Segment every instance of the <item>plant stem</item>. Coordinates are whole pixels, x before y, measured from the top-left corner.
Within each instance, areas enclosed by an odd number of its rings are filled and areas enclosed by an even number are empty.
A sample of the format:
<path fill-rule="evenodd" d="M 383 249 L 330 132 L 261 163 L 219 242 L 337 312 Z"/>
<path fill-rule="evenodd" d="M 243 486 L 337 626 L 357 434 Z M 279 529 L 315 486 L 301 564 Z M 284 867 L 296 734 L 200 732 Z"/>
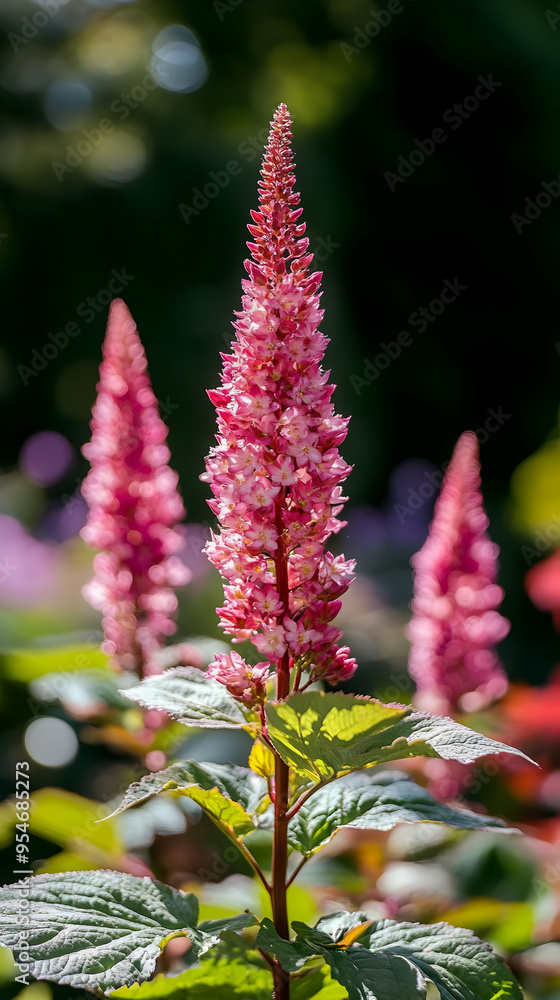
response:
<path fill-rule="evenodd" d="M 288 823 L 287 814 L 289 803 L 289 768 L 276 752 L 275 757 L 275 779 L 274 824 L 272 866 L 272 888 L 271 899 L 274 925 L 278 935 L 289 940 L 289 929 L 287 909 L 286 884 L 288 849 L 287 837 Z M 277 588 L 282 607 L 282 611 L 277 620 L 279 624 L 283 624 L 283 618 L 289 616 L 288 560 L 284 541 L 282 517 L 282 510 L 285 498 L 285 489 L 282 489 L 276 499 L 276 522 L 278 545 L 275 555 L 275 565 Z M 289 655 L 287 650 L 277 663 L 277 700 L 284 700 L 290 692 L 290 668 Z M 273 995 L 274 1000 L 289 1000 L 290 989 L 289 976 L 285 972 L 276 958 L 273 973 L 274 990 Z"/>

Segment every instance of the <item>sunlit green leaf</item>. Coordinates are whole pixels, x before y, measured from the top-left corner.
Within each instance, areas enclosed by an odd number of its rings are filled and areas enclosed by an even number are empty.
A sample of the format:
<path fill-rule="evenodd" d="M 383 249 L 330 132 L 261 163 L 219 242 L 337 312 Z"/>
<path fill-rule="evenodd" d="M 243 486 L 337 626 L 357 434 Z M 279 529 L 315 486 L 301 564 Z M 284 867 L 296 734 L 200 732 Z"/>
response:
<path fill-rule="evenodd" d="M 161 674 L 147 678 L 139 684 L 123 692 L 126 697 L 145 708 L 164 711 L 173 718 L 188 726 L 207 728 L 239 728 L 250 724 L 247 711 L 231 697 L 224 685 L 210 678 L 201 670 L 191 667 L 179 667 L 168 670 Z"/>
<path fill-rule="evenodd" d="M 403 706 L 385 705 L 377 700 L 335 693 L 308 692 L 294 695 L 282 702 L 268 703 L 266 709 L 269 736 L 286 763 L 316 782 L 328 781 L 337 775 L 387 762 L 416 756 L 437 757 L 469 763 L 486 754 L 506 751 L 525 757 L 520 751 L 492 740 L 447 718 L 416 712 Z"/>
<path fill-rule="evenodd" d="M 171 937 L 188 936 L 194 955 L 209 948 L 217 941 L 225 926 L 223 921 L 213 928 L 211 921 L 197 930 L 198 904 L 195 896 L 178 891 L 149 878 L 141 878 L 111 871 L 96 871 L 37 876 L 0 889 L 0 942 L 13 950 L 19 946 L 19 928 L 16 922 L 23 898 L 29 901 L 28 942 L 31 976 L 72 986 L 107 991 L 147 979 L 152 975 L 160 950 Z M 234 928 L 256 922 L 250 914 L 235 918 Z"/>
<path fill-rule="evenodd" d="M 389 830 L 400 822 L 412 823 L 424 821 L 442 823 L 464 829 L 499 829 L 505 832 L 512 832 L 501 820 L 475 813 L 465 809 L 453 809 L 435 799 L 428 790 L 417 785 L 408 775 L 395 771 L 351 773 L 335 782 L 319 788 L 304 804 L 290 822 L 288 835 L 290 845 L 308 857 L 322 847 L 342 828 Z"/>
<path fill-rule="evenodd" d="M 119 989 L 111 996 L 129 1000 L 157 1000 L 167 998 L 171 1000 L 227 1000 L 237 997 L 241 1000 L 270 1000 L 273 986 L 271 972 L 267 969 L 247 964 L 240 959 L 221 958 L 217 960 L 209 959 L 205 960 L 200 968 L 190 969 L 176 977 L 157 976 L 152 982 Z M 332 1000 L 326 996 L 325 1000 Z"/>
<path fill-rule="evenodd" d="M 331 969 L 331 974 L 347 991 L 349 1000 L 424 1000 L 426 993 L 425 980 L 418 973 L 416 969 L 403 958 L 385 951 L 372 952 L 362 948 L 351 948 L 345 951 L 331 951 L 325 953 L 325 958 Z"/>
<path fill-rule="evenodd" d="M 112 815 L 143 802 L 165 791 L 169 791 L 189 797 L 198 803 L 218 825 L 231 835 L 241 838 L 254 831 L 257 822 L 252 817 L 268 792 L 266 781 L 250 769 L 232 765 L 183 761 L 156 773 L 147 775 L 130 786 L 119 806 Z"/>
<path fill-rule="evenodd" d="M 444 1000 L 523 1000 L 519 985 L 503 960 L 470 931 L 443 923 L 424 925 L 386 920 L 371 923 L 363 913 L 339 912 L 321 919 L 313 929 L 296 920 L 292 925 L 298 934 L 295 940 L 286 941 L 278 936 L 271 921 L 263 921 L 256 940 L 257 944 L 278 958 L 286 972 L 295 972 L 314 956 L 322 956 L 329 965 L 333 977 L 347 990 L 350 1000 L 424 1000 L 427 982 L 433 983 Z M 353 931 L 363 929 L 355 943 Z"/>
<path fill-rule="evenodd" d="M 359 942 L 342 953 L 327 947 L 319 949 L 331 966 L 332 974 L 348 989 L 350 1000 L 414 1000 L 425 995 L 425 981 L 433 982 L 444 1000 L 521 1000 L 522 996 L 518 983 L 504 962 L 486 942 L 480 940 L 471 931 L 441 923 L 425 925 L 385 920 L 374 923 L 360 937 Z M 326 920 L 316 926 L 326 932 Z M 343 915 L 337 913 L 336 917 L 339 922 Z"/>

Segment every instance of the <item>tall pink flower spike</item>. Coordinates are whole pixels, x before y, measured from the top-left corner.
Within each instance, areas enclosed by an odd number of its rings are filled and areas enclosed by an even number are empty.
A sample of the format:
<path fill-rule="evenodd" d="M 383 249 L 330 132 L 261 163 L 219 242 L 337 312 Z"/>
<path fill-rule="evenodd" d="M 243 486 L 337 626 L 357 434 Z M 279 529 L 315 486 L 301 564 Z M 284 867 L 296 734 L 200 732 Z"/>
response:
<path fill-rule="evenodd" d="M 497 610 L 503 599 L 503 589 L 496 584 L 499 548 L 486 534 L 488 523 L 480 490 L 480 471 L 478 439 L 472 431 L 465 431 L 458 441 L 444 479 L 427 539 L 422 548 L 411 560 L 414 570 L 413 616 L 406 633 L 411 641 L 409 670 L 417 685 L 416 703 L 420 708 L 440 713 L 477 710 L 503 695 L 507 688 L 507 679 L 493 646 L 507 635 L 511 625 Z"/>
<path fill-rule="evenodd" d="M 191 573 L 174 553 L 183 545 L 183 536 L 175 529 L 185 512 L 177 488 L 178 476 L 168 466 L 170 454 L 166 444 L 167 428 L 160 416 L 148 373 L 145 353 L 129 310 L 120 298 L 111 303 L 96 399 L 91 419 L 92 438 L 82 451 L 92 466 L 82 486 L 82 493 L 90 507 L 88 521 L 81 534 L 89 546 L 103 550 L 94 559 L 95 578 L 83 589 L 84 596 L 93 607 L 102 611 L 104 637 L 102 648 L 116 667 L 149 674 L 161 670 L 154 658 L 163 638 L 176 630 L 172 619 L 177 603 L 173 588 L 187 583 Z"/>
<path fill-rule="evenodd" d="M 340 608 L 340 599 L 353 577 L 354 563 L 325 550 L 326 541 L 346 523 L 337 518 L 345 500 L 340 486 L 351 470 L 337 450 L 346 436 L 348 420 L 336 415 L 330 400 L 334 388 L 320 366 L 328 340 L 318 329 L 324 312 L 319 308 L 321 272 L 308 273 L 311 260 L 294 183 L 291 122 L 286 106 L 281 104 L 275 113 L 261 169 L 259 211 L 251 211 L 253 223 L 248 228 L 255 241 L 247 243 L 253 259 L 244 262 L 250 278 L 243 281 L 242 312 L 238 312 L 231 355 L 223 355 L 222 387 L 208 393 L 217 410 L 218 442 L 206 460 L 206 474 L 200 477 L 210 484 L 215 498 L 208 502 L 222 529 L 206 546 L 207 555 L 226 580 L 224 606 L 218 610 L 222 627 L 237 643 L 249 638 L 264 659 L 250 667 L 237 653 L 218 655 L 209 673 L 227 686 L 233 696 L 256 704 L 265 697 L 265 681 L 272 667 L 278 672 L 278 697 L 287 694 L 290 668 L 296 667 L 296 688 L 303 670 L 310 670 L 310 679 L 324 678 L 333 684 L 349 678 L 357 667 L 347 648 L 336 645 L 342 634 L 332 622 Z"/>

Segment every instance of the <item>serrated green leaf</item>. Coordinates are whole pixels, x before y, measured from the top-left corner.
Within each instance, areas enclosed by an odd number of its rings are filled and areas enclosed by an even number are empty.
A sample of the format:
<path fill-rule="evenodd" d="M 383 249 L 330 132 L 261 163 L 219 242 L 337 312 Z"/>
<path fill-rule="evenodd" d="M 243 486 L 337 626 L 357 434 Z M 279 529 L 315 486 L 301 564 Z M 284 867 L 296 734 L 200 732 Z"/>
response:
<path fill-rule="evenodd" d="M 263 918 L 255 942 L 256 946 L 277 957 L 285 972 L 294 972 L 301 968 L 312 954 L 317 954 L 305 943 L 296 942 L 286 940 L 278 935 L 273 923 L 269 918 Z"/>
<path fill-rule="evenodd" d="M 226 798 L 240 803 L 249 814 L 255 813 L 268 790 L 266 781 L 250 769 L 231 764 L 208 763 L 190 760 L 175 763 L 158 772 L 146 775 L 138 782 L 132 783 L 127 790 L 121 803 L 111 816 L 133 806 L 142 803 L 167 790 L 181 793 L 195 784 L 204 790 L 216 789 Z"/>
<path fill-rule="evenodd" d="M 373 954 L 393 955 L 402 958 L 415 967 L 424 979 L 433 982 L 444 1000 L 523 1000 L 519 985 L 501 957 L 494 953 L 489 945 L 475 936 L 472 931 L 454 927 L 442 922 L 426 925 L 386 920 L 373 924 L 360 938 L 360 945 L 348 949 L 354 961 L 354 951 L 360 951 L 362 945 Z M 406 1000 L 403 993 L 394 1000 Z"/>
<path fill-rule="evenodd" d="M 16 921 L 24 897 L 29 903 L 29 920 L 26 924 L 30 972 L 35 978 L 51 980 L 64 985 L 106 991 L 145 980 L 152 975 L 160 950 L 171 937 L 188 936 L 194 956 L 210 947 L 218 940 L 223 928 L 197 929 L 198 903 L 194 895 L 186 894 L 146 877 L 142 878 L 111 871 L 94 871 L 37 876 L 3 888 L 0 892 L 0 942 L 13 950 L 19 946 L 19 928 Z M 255 922 L 255 918 L 245 913 L 244 921 Z"/>
<path fill-rule="evenodd" d="M 129 787 L 120 805 L 111 815 L 115 814 L 146 801 L 165 791 L 170 791 L 190 798 L 197 802 L 220 827 L 231 836 L 241 839 L 255 830 L 257 824 L 253 817 L 263 799 L 268 793 L 267 782 L 248 768 L 232 765 L 183 761 L 172 765 L 159 772 L 147 775 Z"/>
<path fill-rule="evenodd" d="M 168 997 L 174 1000 L 229 1000 L 237 997 L 243 1000 L 270 1000 L 273 988 L 272 975 L 267 969 L 248 964 L 237 958 L 219 958 L 221 959 L 204 961 L 200 968 L 191 969 L 175 977 L 158 976 L 151 982 L 119 989 L 111 995 L 126 1000 L 163 1000 Z"/>
<path fill-rule="evenodd" d="M 434 822 L 465 829 L 513 831 L 500 820 L 463 809 L 454 809 L 436 800 L 428 790 L 419 786 L 406 774 L 394 771 L 353 773 L 319 788 L 302 806 L 289 824 L 288 837 L 290 845 L 305 856 L 310 856 L 329 842 L 339 829 L 346 827 L 362 829 L 389 830 L 399 823 Z"/>
<path fill-rule="evenodd" d="M 193 667 L 178 667 L 166 671 L 159 675 L 146 678 L 139 684 L 122 692 L 127 698 L 146 708 L 164 711 L 173 718 L 188 726 L 206 728 L 235 728 L 250 726 L 249 714 L 240 704 L 231 697 L 224 685 L 210 678 L 202 671 Z"/>
<path fill-rule="evenodd" d="M 453 719 L 415 712 L 404 706 L 385 705 L 377 700 L 335 693 L 307 692 L 292 695 L 284 701 L 268 703 L 266 709 L 269 736 L 279 753 L 287 764 L 317 783 L 329 781 L 337 776 L 385 762 L 417 756 L 437 757 L 469 763 L 486 754 L 508 752 L 525 757 L 519 750 L 494 741 L 457 723 Z"/>
<path fill-rule="evenodd" d="M 351 948 L 345 951 L 331 951 L 325 953 L 325 958 L 331 969 L 331 974 L 347 991 L 349 1000 L 424 1000 L 427 992 L 425 982 L 414 967 L 404 958 L 387 952 L 379 951 L 373 953 L 362 948 Z"/>

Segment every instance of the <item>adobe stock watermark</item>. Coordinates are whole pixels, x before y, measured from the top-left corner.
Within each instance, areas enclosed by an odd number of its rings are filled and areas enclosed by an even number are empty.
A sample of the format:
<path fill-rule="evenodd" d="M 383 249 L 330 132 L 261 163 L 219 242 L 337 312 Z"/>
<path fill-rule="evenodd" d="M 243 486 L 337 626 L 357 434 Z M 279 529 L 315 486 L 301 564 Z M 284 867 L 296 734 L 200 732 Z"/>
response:
<path fill-rule="evenodd" d="M 558 180 L 554 180 L 547 182 L 543 180 L 539 186 L 543 189 L 535 195 L 534 200 L 528 197 L 525 200 L 525 205 L 524 210 L 520 213 L 513 213 L 510 217 L 515 229 L 520 236 L 525 227 L 530 225 L 541 216 L 543 211 L 551 205 L 560 195 L 560 174 L 558 174 Z"/>
<path fill-rule="evenodd" d="M 26 387 L 31 378 L 36 376 L 47 367 L 48 363 L 56 358 L 68 345 L 71 339 L 76 338 L 82 332 L 82 328 L 75 320 L 71 320 L 58 332 L 50 332 L 44 345 L 39 349 L 33 348 L 28 365 L 21 364 L 17 366 L 17 372 Z M 113 269 L 106 287 L 79 303 L 75 310 L 76 316 L 83 318 L 85 324 L 91 323 L 99 313 L 103 312 L 115 296 L 121 293 L 136 277 L 127 273 L 126 268 L 119 270 Z"/>
<path fill-rule="evenodd" d="M 426 470 L 423 477 L 425 481 L 420 483 L 416 490 L 409 486 L 406 503 L 393 503 L 393 509 L 400 523 L 404 524 L 407 517 L 412 516 L 428 502 L 434 498 L 441 486 L 449 462 L 447 459 L 438 470 Z M 486 412 L 482 425 L 474 431 L 481 446 L 488 441 L 490 436 L 500 429 L 507 420 L 511 419 L 511 414 L 504 413 L 501 406 L 496 409 L 490 407 Z"/>
<path fill-rule="evenodd" d="M 12 47 L 13 51 L 17 54 L 22 47 L 26 45 L 35 38 L 40 32 L 69 0 L 37 0 L 41 9 L 36 11 L 31 17 L 24 16 L 21 20 L 20 34 L 13 32 L 9 32 L 7 37 Z"/>
<path fill-rule="evenodd" d="M 361 394 L 362 389 L 375 381 L 383 371 L 387 370 L 393 361 L 399 358 L 403 349 L 411 345 L 414 341 L 413 335 L 406 330 L 402 330 L 398 335 L 395 341 L 381 343 L 379 352 L 374 359 L 364 359 L 364 368 L 361 376 L 356 374 L 350 375 L 350 381 L 357 395 Z M 428 305 L 420 307 L 409 316 L 408 325 L 412 327 L 419 333 L 423 333 L 431 323 L 441 316 L 447 307 L 454 302 L 469 287 L 460 283 L 457 277 L 453 281 L 445 279 L 439 296 L 430 301 Z"/>
<path fill-rule="evenodd" d="M 558 23 L 560 23 L 560 12 L 548 9 L 544 11 L 544 13 L 549 25 L 553 31 L 556 31 Z M 560 7 L 557 9 L 560 10 Z"/>
<path fill-rule="evenodd" d="M 416 139 L 414 143 L 416 148 L 411 150 L 406 156 L 400 155 L 397 161 L 396 172 L 386 171 L 383 175 L 392 193 L 396 191 L 397 185 L 405 182 L 436 150 L 441 145 L 447 141 L 449 135 L 445 128 L 439 126 L 432 130 L 429 137 L 425 139 Z M 473 94 L 454 104 L 443 113 L 442 119 L 444 123 L 449 125 L 452 131 L 456 131 L 477 111 L 481 104 L 491 96 L 502 83 L 493 79 L 491 72 L 487 77 L 477 76 L 478 83 Z"/>
<path fill-rule="evenodd" d="M 84 138 L 79 140 L 74 147 L 69 144 L 65 147 L 66 156 L 63 161 L 56 160 L 51 163 L 53 170 L 58 181 L 62 182 L 66 175 L 71 174 L 103 142 L 107 135 L 113 133 L 117 124 L 126 120 L 134 109 L 138 107 L 158 85 L 152 74 L 151 70 L 147 69 L 142 81 L 133 87 L 129 93 L 122 93 L 111 102 L 110 111 L 117 117 L 118 123 L 112 117 L 104 117 L 100 119 L 96 127 L 80 130 Z"/>
<path fill-rule="evenodd" d="M 521 552 L 525 560 L 526 564 L 530 567 L 537 561 L 552 547 L 556 548 L 560 542 L 560 516 L 553 514 L 549 524 L 535 532 L 532 541 L 532 546 L 528 545 L 521 546 Z"/>
<path fill-rule="evenodd" d="M 370 10 L 371 19 L 361 27 L 354 25 L 353 44 L 346 42 L 340 42 L 339 46 L 346 62 L 350 63 L 354 55 L 358 55 L 380 34 L 381 30 L 389 25 L 395 16 L 399 14 L 405 9 L 401 0 L 389 0 L 384 10 Z"/>
<path fill-rule="evenodd" d="M 213 8 L 216 12 L 220 21 L 223 22 L 226 15 L 236 9 L 244 0 L 213 0 Z"/>
<path fill-rule="evenodd" d="M 220 192 L 229 186 L 232 178 L 241 174 L 244 164 L 236 159 L 232 159 L 227 162 L 222 170 L 209 172 L 209 179 L 202 188 L 193 188 L 191 193 L 192 204 L 180 203 L 178 209 L 186 225 L 190 223 L 192 217 L 197 217 Z M 238 145 L 237 151 L 249 164 L 261 152 L 268 136 L 269 127 L 267 126 L 259 130 L 256 136 L 250 135 Z"/>

